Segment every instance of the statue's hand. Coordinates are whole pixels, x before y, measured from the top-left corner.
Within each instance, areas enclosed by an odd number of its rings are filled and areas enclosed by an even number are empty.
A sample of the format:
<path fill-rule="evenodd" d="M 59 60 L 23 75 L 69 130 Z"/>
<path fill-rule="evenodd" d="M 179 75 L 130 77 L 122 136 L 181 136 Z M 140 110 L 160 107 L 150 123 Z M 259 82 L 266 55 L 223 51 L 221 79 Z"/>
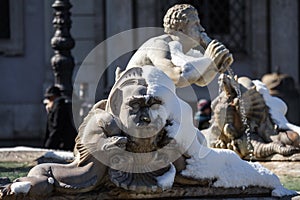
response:
<path fill-rule="evenodd" d="M 204 56 L 207 57 L 211 58 L 214 62 L 220 73 L 221 73 L 225 72 L 228 68 L 233 63 L 233 59 L 232 55 L 226 47 L 221 43 L 215 40 L 211 41 L 213 42 L 210 42 L 206 50 L 205 51 Z"/>

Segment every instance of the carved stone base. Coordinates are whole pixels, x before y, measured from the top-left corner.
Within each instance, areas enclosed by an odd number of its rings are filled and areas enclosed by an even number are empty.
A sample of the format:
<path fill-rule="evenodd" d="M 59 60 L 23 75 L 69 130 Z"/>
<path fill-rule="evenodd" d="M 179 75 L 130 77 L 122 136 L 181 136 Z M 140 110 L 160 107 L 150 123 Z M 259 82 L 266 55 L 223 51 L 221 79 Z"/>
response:
<path fill-rule="evenodd" d="M 256 199 L 261 197 L 263 199 L 277 199 L 271 197 L 271 191 L 270 189 L 254 187 L 244 188 L 216 188 L 210 187 L 188 186 L 176 186 L 171 189 L 165 191 L 161 193 L 153 193 L 149 194 L 145 193 L 137 193 L 119 188 L 114 188 L 104 192 L 102 188 L 98 191 L 83 194 L 75 195 L 67 195 L 61 196 L 57 195 L 48 199 L 51 200 L 81 200 L 88 199 L 92 200 L 113 199 L 163 199 L 184 199 L 207 198 L 211 199 L 222 198 L 238 198 L 238 199 L 251 197 Z"/>
<path fill-rule="evenodd" d="M 127 191 L 121 188 L 117 188 L 111 185 L 101 188 L 96 191 L 74 195 L 56 194 L 47 200 L 85 200 L 87 199 L 91 200 L 114 199 L 163 199 L 221 199 L 240 199 L 244 198 L 261 199 L 279 199 L 271 197 L 271 190 L 269 189 L 256 187 L 242 188 L 217 188 L 209 187 L 210 182 L 205 179 L 202 183 L 198 182 L 193 183 L 189 181 L 188 184 L 194 184 L 191 186 L 184 186 L 186 180 L 178 180 L 177 176 L 177 182 L 183 183 L 175 185 L 172 189 L 159 193 L 136 193 L 131 191 Z M 42 156 L 46 153 L 43 151 L 31 152 L 15 151 L 17 152 L 9 151 L 0 151 L 0 160 L 4 162 L 12 161 L 15 162 L 31 162 Z M 299 175 L 298 169 L 300 168 L 300 162 L 263 162 L 262 164 L 276 174 L 279 174 L 285 172 L 293 176 Z M 300 161 L 300 154 L 294 154 L 293 156 L 285 157 L 286 161 Z M 282 167 L 278 167 L 285 163 L 291 167 L 284 166 Z M 292 198 L 293 199 L 300 199 L 300 195 Z M 277 158 L 281 155 L 274 155 L 273 158 Z M 282 199 L 291 199 L 289 196 Z M 4 180 L 5 184 L 8 181 Z M 24 200 L 26 200 L 25 196 Z"/>

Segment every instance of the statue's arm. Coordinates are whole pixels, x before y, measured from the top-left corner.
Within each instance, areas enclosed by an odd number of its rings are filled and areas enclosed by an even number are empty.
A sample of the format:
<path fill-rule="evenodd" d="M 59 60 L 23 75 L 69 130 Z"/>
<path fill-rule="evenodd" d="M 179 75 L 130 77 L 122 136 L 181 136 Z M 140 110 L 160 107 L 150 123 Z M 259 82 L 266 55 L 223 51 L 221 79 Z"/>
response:
<path fill-rule="evenodd" d="M 228 49 L 221 43 L 214 40 L 208 45 L 208 47 L 205 52 L 204 56 L 195 57 L 187 55 L 182 52 L 180 43 L 175 41 L 169 43 L 170 47 L 171 55 L 173 64 L 180 66 L 182 70 L 181 75 L 182 79 L 187 80 L 190 84 L 194 83 L 201 86 L 205 86 L 211 82 L 215 77 L 217 73 L 222 73 L 232 64 L 233 60 L 232 56 Z"/>
<path fill-rule="evenodd" d="M 169 43 L 163 40 L 155 40 L 147 52 L 147 56 L 151 61 L 153 65 L 159 68 L 167 74 L 173 81 L 177 87 L 185 87 L 194 83 L 201 86 L 205 86 L 212 81 L 218 72 L 223 72 L 229 65 L 224 66 L 224 61 L 232 57 L 228 50 L 220 43 L 214 41 L 210 44 L 205 52 L 204 56 L 199 58 L 191 57 L 184 55 L 182 51 L 179 53 L 175 47 L 175 54 L 174 51 L 174 47 L 172 50 L 172 46 L 169 46 Z"/>
<path fill-rule="evenodd" d="M 157 67 L 161 70 L 176 84 L 177 84 L 181 73 L 181 67 L 177 66 L 172 63 L 168 45 L 168 43 L 162 40 L 157 40 L 153 42 L 151 46 L 153 46 L 147 50 L 147 56 L 151 62 L 153 66 Z"/>
<path fill-rule="evenodd" d="M 185 87 L 195 83 L 201 86 L 207 85 L 210 81 L 214 78 L 218 71 L 213 62 L 210 58 L 200 58 L 195 66 L 193 63 L 187 63 L 189 64 L 182 65 L 172 62 L 172 60 L 169 56 L 161 54 L 159 56 L 157 52 L 156 51 L 157 55 L 151 57 L 151 60 L 153 64 L 153 65 L 159 68 L 170 77 L 177 87 Z"/>
<path fill-rule="evenodd" d="M 200 75 L 197 71 L 193 71 L 193 69 L 191 68 L 187 70 L 185 66 L 181 64 L 183 63 L 174 63 L 172 60 L 171 53 L 169 48 L 169 44 L 166 41 L 162 40 L 157 40 L 152 42 L 151 48 L 148 49 L 147 53 L 147 57 L 151 60 L 152 64 L 162 70 L 174 83 L 177 87 L 185 87 L 192 84 L 196 82 Z M 190 75 L 192 74 L 193 76 Z M 196 79 L 195 77 L 196 74 Z"/>

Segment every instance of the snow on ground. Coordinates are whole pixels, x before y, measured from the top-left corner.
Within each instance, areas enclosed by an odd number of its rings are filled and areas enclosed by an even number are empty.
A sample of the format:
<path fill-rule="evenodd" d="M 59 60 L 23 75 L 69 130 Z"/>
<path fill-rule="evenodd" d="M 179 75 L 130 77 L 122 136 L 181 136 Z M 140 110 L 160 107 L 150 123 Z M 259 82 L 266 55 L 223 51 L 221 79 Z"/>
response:
<path fill-rule="evenodd" d="M 60 159 L 65 160 L 73 160 L 74 158 L 74 156 L 72 152 L 56 151 L 49 151 L 45 153 L 44 156 L 46 158 Z"/>
<path fill-rule="evenodd" d="M 0 148 L 0 152 L 6 152 L 4 151 L 13 152 L 21 152 L 19 151 L 28 152 L 45 152 L 44 156 L 45 158 L 49 158 L 65 160 L 70 160 L 74 159 L 74 155 L 73 152 L 56 150 L 45 149 L 41 148 L 37 148 L 22 146 L 18 146 L 16 147 L 4 148 Z"/>
<path fill-rule="evenodd" d="M 18 146 L 16 147 L 10 147 L 4 148 L 0 148 L 0 151 L 45 151 L 45 152 L 50 150 L 47 149 L 37 148 L 22 146 Z"/>

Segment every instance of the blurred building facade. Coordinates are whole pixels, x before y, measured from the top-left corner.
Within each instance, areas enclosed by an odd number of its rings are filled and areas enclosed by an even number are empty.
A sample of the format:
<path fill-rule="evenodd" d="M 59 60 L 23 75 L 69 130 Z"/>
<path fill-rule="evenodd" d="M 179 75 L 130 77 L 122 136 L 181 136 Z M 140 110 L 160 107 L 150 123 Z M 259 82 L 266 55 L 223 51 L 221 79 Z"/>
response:
<path fill-rule="evenodd" d="M 204 0 L 89 0 L 82 1 L 78 0 L 71 0 L 72 25 L 71 32 L 76 44 L 72 52 L 76 64 L 74 75 L 90 51 L 100 43 L 110 37 L 123 31 L 141 27 L 162 27 L 162 19 L 167 9 L 177 3 L 190 3 L 198 9 L 202 24 L 210 37 L 220 39 L 234 54 L 235 61 L 232 68 L 238 76 L 247 76 L 253 79 L 259 79 L 265 74 L 275 71 L 276 67 L 280 66 L 282 72 L 291 76 L 298 86 L 300 80 L 299 59 L 299 34 L 300 26 L 299 1 L 295 0 Z M 53 55 L 53 51 L 50 45 L 50 41 L 53 34 L 53 10 L 51 6 L 54 1 L 26 0 L 21 1 L 15 0 L 1 0 L 0 10 L 0 77 L 0 146 L 27 145 L 39 146 L 45 133 L 46 115 L 42 102 L 44 89 L 53 82 L 53 73 L 51 67 L 50 60 Z M 89 79 L 81 80 L 85 86 L 85 97 L 87 102 L 94 100 L 95 94 L 91 94 L 87 91 L 97 88 L 96 100 L 106 98 L 108 92 L 114 81 L 114 73 L 116 66 L 125 67 L 131 54 L 129 53 L 114 61 L 106 71 L 99 82 Z M 208 98 L 212 96 L 206 88 L 196 88 L 198 98 Z M 108 52 L 99 52 L 99 56 L 103 56 L 103 65 L 93 67 L 106 69 L 108 64 L 104 60 Z M 132 42 L 139 40 L 139 36 L 132 36 Z M 195 104 L 197 99 L 185 99 Z M 299 109 L 299 105 L 294 105 L 292 109 Z"/>

